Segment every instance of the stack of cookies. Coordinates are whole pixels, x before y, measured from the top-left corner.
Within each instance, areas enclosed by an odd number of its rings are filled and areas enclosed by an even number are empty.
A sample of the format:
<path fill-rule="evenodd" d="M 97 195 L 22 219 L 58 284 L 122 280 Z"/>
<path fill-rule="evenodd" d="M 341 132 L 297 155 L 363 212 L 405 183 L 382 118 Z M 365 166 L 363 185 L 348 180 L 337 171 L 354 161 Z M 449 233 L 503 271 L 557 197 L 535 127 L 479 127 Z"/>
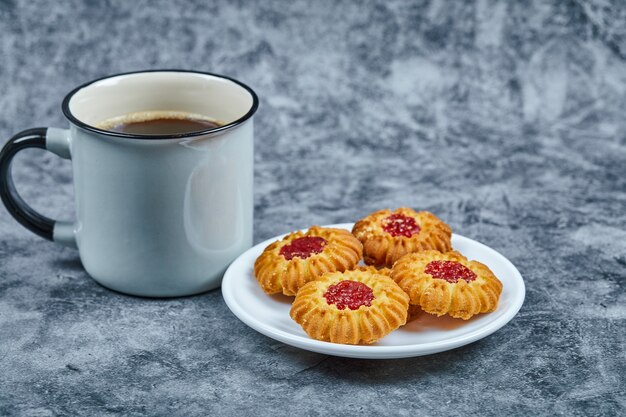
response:
<path fill-rule="evenodd" d="M 346 230 L 313 226 L 306 232 L 294 232 L 268 246 L 255 262 L 254 274 L 266 294 L 282 294 L 295 297 L 290 314 L 309 336 L 318 340 L 347 344 L 372 344 L 406 323 L 408 319 L 420 311 L 440 316 L 445 315 L 466 320 L 476 314 L 495 311 L 503 285 L 487 266 L 477 261 L 471 261 L 451 248 L 451 228 L 433 214 L 425 211 L 417 212 L 409 208 L 400 208 L 394 211 L 382 210 L 371 214 L 355 223 L 351 233 Z M 362 260 L 367 266 L 358 266 Z"/>

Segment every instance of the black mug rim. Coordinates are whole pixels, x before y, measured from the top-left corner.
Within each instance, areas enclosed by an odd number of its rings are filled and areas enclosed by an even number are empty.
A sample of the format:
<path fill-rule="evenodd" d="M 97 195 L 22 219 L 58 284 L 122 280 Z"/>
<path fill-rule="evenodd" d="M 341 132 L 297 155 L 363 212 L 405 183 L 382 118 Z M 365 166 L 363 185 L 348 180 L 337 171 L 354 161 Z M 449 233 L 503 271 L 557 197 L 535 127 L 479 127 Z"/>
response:
<path fill-rule="evenodd" d="M 66 118 L 73 124 L 83 129 L 99 134 L 118 138 L 146 140 L 179 139 L 194 137 L 221 132 L 229 130 L 242 124 L 252 117 L 258 109 L 259 100 L 255 92 L 247 85 L 233 78 L 219 74 L 201 71 L 178 69 L 153 69 L 151 70 L 142 70 L 109 75 L 90 81 L 79 86 L 74 89 L 66 95 L 62 103 L 62 111 Z M 188 73 L 212 76 L 230 81 L 243 88 L 251 95 L 253 102 L 248 112 L 238 119 L 223 125 L 209 129 L 181 134 L 155 135 L 142 135 L 114 132 L 97 128 L 82 121 L 73 115 L 69 107 L 70 100 L 80 90 L 100 81 L 116 77 L 145 73 L 154 73 L 156 72 L 171 72 Z"/>

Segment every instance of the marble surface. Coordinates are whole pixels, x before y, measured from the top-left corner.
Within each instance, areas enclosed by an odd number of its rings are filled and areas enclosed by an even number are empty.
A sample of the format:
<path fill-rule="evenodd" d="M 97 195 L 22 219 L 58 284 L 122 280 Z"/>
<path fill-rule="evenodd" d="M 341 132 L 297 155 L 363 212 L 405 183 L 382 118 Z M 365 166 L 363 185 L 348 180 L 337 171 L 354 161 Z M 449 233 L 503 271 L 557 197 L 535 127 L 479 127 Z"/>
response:
<path fill-rule="evenodd" d="M 307 225 L 352 221 L 379 208 L 405 206 L 434 211 L 458 233 L 488 244 L 512 260 L 526 278 L 527 299 L 518 316 L 502 330 L 472 345 L 437 355 L 401 360 L 352 360 L 314 354 L 278 343 L 249 329 L 229 312 L 218 290 L 194 297 L 171 300 L 140 299 L 113 293 L 97 285 L 83 271 L 76 251 L 46 242 L 22 228 L 0 208 L 0 416 L 113 415 L 338 415 L 616 416 L 626 414 L 626 32 L 626 9 L 621 1 L 494 2 L 380 1 L 361 2 L 309 1 L 158 1 L 51 2 L 18 0 L 0 2 L 0 133 L 2 144 L 16 131 L 35 126 L 67 126 L 59 108 L 62 98 L 72 87 L 105 74 L 151 68 L 189 68 L 226 74 L 243 80 L 257 91 L 262 101 L 256 120 L 255 242 Z M 68 162 L 40 151 L 25 151 L 13 164 L 17 187 L 29 203 L 52 218 L 71 219 L 73 207 L 72 175 Z"/>

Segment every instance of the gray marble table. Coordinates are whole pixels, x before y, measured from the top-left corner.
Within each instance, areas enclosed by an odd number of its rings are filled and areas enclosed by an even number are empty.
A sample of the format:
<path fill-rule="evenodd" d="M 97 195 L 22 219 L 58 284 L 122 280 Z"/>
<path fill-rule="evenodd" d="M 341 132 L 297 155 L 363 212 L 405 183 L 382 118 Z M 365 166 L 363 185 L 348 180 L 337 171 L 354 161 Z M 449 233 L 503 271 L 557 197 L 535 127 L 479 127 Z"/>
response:
<path fill-rule="evenodd" d="M 231 315 L 218 290 L 185 299 L 153 300 L 123 296 L 100 287 L 85 274 L 75 250 L 54 245 L 29 233 L 0 208 L 0 415 L 33 416 L 82 415 L 258 415 L 352 415 L 609 416 L 626 414 L 626 292 L 626 11 L 621 1 L 495 2 L 380 1 L 376 2 L 242 1 L 191 2 L 157 1 L 49 2 L 24 0 L 0 2 L 0 134 L 3 144 L 15 131 L 35 126 L 67 126 L 59 110 L 62 97 L 74 86 L 105 74 L 151 68 L 189 68 L 232 75 L 253 86 L 262 100 L 256 123 L 255 242 L 304 226 L 351 221 L 379 208 L 405 206 L 431 210 L 447 221 L 456 232 L 488 244 L 512 260 L 526 278 L 527 299 L 518 316 L 498 333 L 465 347 L 427 357 L 376 361 L 343 359 L 297 350 L 256 333 Z M 28 202 L 52 218 L 71 219 L 74 212 L 70 164 L 43 152 L 27 151 L 14 162 L 17 187 Z"/>

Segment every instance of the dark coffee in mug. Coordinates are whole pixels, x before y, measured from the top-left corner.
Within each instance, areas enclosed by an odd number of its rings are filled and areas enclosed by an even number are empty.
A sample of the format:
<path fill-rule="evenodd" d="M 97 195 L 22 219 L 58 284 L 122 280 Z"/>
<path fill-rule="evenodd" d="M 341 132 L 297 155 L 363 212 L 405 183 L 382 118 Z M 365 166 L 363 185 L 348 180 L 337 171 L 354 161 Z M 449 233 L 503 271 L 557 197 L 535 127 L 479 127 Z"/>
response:
<path fill-rule="evenodd" d="M 87 272 L 102 285 L 120 292 L 147 297 L 171 297 L 191 295 L 220 287 L 227 265 L 252 246 L 254 162 L 253 116 L 258 107 L 258 99 L 253 90 L 238 81 L 218 75 L 194 71 L 172 70 L 156 70 L 114 75 L 90 82 L 71 91 L 63 100 L 62 109 L 70 124 L 69 129 L 51 128 L 31 128 L 14 135 L 0 151 L 0 200 L 18 222 L 43 238 L 79 249 L 78 254 Z M 56 221 L 36 212 L 18 194 L 11 173 L 12 160 L 19 152 L 29 148 L 45 149 L 72 162 L 76 209 L 76 221 Z"/>
<path fill-rule="evenodd" d="M 95 126 L 100 129 L 114 132 L 138 135 L 154 136 L 161 135 L 172 135 L 185 134 L 213 129 L 222 125 L 221 123 L 207 116 L 179 111 L 143 111 L 124 115 L 105 120 Z"/>

